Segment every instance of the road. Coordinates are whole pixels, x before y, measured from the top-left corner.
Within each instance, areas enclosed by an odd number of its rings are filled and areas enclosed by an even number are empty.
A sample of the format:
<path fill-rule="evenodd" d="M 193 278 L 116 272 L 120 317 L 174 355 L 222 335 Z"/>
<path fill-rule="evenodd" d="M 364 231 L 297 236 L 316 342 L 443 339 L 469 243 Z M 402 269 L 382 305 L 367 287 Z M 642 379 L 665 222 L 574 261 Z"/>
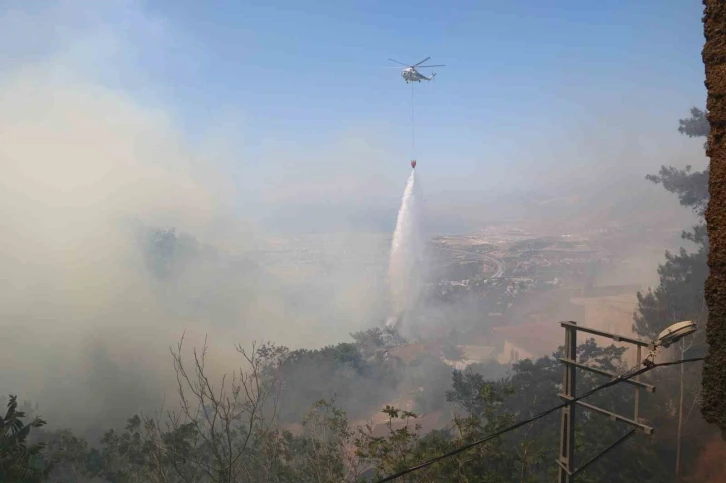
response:
<path fill-rule="evenodd" d="M 475 256 L 483 260 L 489 261 L 491 263 L 495 265 L 496 269 L 494 275 L 488 278 L 503 278 L 505 271 L 505 265 L 502 261 L 487 255 L 480 253 L 464 250 L 450 248 L 438 246 L 435 246 L 435 248 L 440 250 L 447 251 L 455 253 L 460 253 Z"/>

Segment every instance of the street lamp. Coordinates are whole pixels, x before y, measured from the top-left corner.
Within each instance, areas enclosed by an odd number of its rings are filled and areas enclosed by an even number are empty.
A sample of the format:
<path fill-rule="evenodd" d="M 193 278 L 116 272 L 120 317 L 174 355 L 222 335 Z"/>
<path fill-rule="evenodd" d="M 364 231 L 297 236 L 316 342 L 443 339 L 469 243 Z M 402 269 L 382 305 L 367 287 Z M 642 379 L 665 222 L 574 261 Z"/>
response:
<path fill-rule="evenodd" d="M 571 321 L 559 323 L 566 331 L 564 356 L 559 360 L 565 364 L 563 379 L 563 394 L 558 395 L 563 399 L 568 400 L 576 399 L 576 368 L 582 369 L 609 377 L 614 380 L 622 378 L 623 374 L 610 373 L 577 361 L 577 331 L 609 338 L 617 342 L 629 343 L 636 346 L 636 368 L 643 364 L 649 368 L 656 367 L 652 360 L 660 348 L 666 348 L 697 331 L 697 325 L 691 321 L 684 321 L 673 324 L 661 332 L 654 341 L 647 341 L 580 326 Z M 574 464 L 575 450 L 575 414 L 574 407 L 566 406 L 562 408 L 560 453 L 557 462 L 559 466 L 559 483 L 572 483 L 577 474 L 599 458 L 634 434 L 637 429 L 647 434 L 653 434 L 653 428 L 640 422 L 639 413 L 640 388 L 645 389 L 651 393 L 655 391 L 655 387 L 641 381 L 637 375 L 631 379 L 626 378 L 621 381 L 635 386 L 633 418 L 627 417 L 578 400 L 576 404 L 590 411 L 599 413 L 629 425 L 634 428 L 597 455 L 578 468 Z M 681 380 L 681 400 L 679 412 L 679 444 L 676 458 L 677 474 L 680 470 L 680 438 L 682 421 L 683 391 L 683 374 Z M 641 351 L 644 347 L 651 351 L 645 360 L 641 360 Z"/>
<path fill-rule="evenodd" d="M 697 325 L 692 321 L 681 321 L 670 326 L 661 332 L 654 344 L 656 349 L 661 346 L 667 348 L 687 336 L 697 331 Z M 684 380 L 684 365 L 680 366 L 680 379 L 679 398 L 678 421 L 676 451 L 676 467 L 675 469 L 676 475 L 680 475 L 681 459 L 681 441 L 683 418 Z M 682 347 L 681 354 L 682 359 L 686 349 Z"/>
<path fill-rule="evenodd" d="M 682 321 L 672 325 L 662 331 L 654 342 L 655 347 L 661 346 L 666 348 L 682 339 L 684 337 L 694 333 L 697 329 L 697 325 L 692 321 Z"/>

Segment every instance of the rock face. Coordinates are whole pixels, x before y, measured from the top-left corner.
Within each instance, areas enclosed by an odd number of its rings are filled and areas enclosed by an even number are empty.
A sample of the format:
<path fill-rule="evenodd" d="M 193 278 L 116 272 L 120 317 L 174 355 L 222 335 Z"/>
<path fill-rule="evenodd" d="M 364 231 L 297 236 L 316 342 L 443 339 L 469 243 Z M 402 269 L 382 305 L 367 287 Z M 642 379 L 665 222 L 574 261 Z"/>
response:
<path fill-rule="evenodd" d="M 703 389 L 702 413 L 706 421 L 716 424 L 721 429 L 722 435 L 726 440 L 726 143 L 726 3 L 722 0 L 704 0 L 704 33 L 706 40 L 702 55 L 705 66 L 707 91 L 707 116 L 710 126 L 707 154 L 710 159 L 710 170 L 709 187 L 710 199 L 706 214 L 706 218 L 710 248 L 708 259 L 709 273 L 705 289 L 705 296 L 709 311 L 709 317 L 706 331 L 709 353 L 704 366 L 702 383 Z"/>

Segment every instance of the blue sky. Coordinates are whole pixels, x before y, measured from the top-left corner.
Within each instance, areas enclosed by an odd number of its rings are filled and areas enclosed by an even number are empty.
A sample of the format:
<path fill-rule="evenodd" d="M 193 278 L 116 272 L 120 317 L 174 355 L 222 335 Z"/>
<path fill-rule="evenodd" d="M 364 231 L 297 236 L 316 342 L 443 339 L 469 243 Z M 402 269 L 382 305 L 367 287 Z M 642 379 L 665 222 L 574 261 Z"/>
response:
<path fill-rule="evenodd" d="M 75 42 L 82 71 L 95 80 L 120 90 L 143 104 L 166 110 L 190 140 L 209 136 L 210 130 L 224 132 L 236 174 L 249 197 L 263 184 L 289 190 L 279 180 L 304 184 L 306 179 L 347 170 L 350 162 L 367 179 L 381 172 L 390 190 L 402 190 L 411 154 L 410 127 L 411 91 L 386 58 L 415 62 L 429 55 L 432 62 L 445 64 L 435 82 L 415 86 L 417 155 L 428 187 L 435 191 L 490 189 L 535 183 L 542 176 L 566 177 L 570 166 L 597 162 L 595 151 L 623 140 L 623 132 L 638 133 L 646 122 L 653 127 L 645 136 L 664 135 L 670 151 L 694 147 L 675 133 L 678 118 L 684 116 L 691 105 L 704 105 L 700 0 L 606 0 L 595 2 L 523 0 L 515 1 L 315 1 L 135 1 L 115 0 L 104 3 L 65 0 L 57 7 L 50 34 L 41 31 L 36 51 L 57 47 L 60 31 L 66 39 L 85 29 L 102 38 L 104 31 L 113 32 L 114 48 L 93 52 L 94 41 Z M 15 2 L 15 8 L 35 14 L 46 8 Z M 366 156 L 350 144 L 372 150 Z M 337 184 L 333 175 L 327 185 Z"/>
<path fill-rule="evenodd" d="M 556 124 L 565 129 L 589 110 L 606 111 L 634 101 L 669 123 L 692 104 L 703 105 L 701 4 L 697 1 L 609 1 L 591 2 L 530 0 L 506 2 L 497 1 L 409 2 L 372 1 L 299 2 L 291 1 L 201 2 L 183 1 L 150 3 L 147 11 L 168 21 L 181 43 L 149 56 L 150 75 L 162 88 L 161 96 L 198 121 L 228 106 L 238 106 L 251 122 L 249 139 L 265 139 L 270 132 L 293 144 L 321 143 L 335 131 L 367 124 L 386 127 L 386 142 L 400 145 L 399 156 L 409 156 L 409 88 L 387 62 L 387 57 L 414 62 L 431 55 L 433 62 L 446 64 L 435 83 L 416 86 L 418 156 L 422 159 L 428 177 L 442 175 L 454 164 L 456 176 L 484 167 L 494 159 L 519 156 L 512 134 L 523 131 L 546 136 Z"/>

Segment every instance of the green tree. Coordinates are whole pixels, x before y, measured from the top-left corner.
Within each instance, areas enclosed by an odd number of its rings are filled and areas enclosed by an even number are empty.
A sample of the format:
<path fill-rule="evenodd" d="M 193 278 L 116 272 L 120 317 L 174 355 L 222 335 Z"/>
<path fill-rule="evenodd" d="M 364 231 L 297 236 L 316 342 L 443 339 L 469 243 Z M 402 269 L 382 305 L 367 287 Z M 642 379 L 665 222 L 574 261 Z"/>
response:
<path fill-rule="evenodd" d="M 508 383 L 516 395 L 505 400 L 504 408 L 519 420 L 525 419 L 561 403 L 559 397 L 563 366 L 559 359 L 564 355 L 562 347 L 551 357 L 545 357 L 534 361 L 525 360 L 515 364 Z M 577 479 L 582 482 L 626 481 L 665 482 L 669 481 L 661 470 L 663 462 L 659 460 L 647 437 L 640 435 L 596 461 L 579 475 Z M 521 455 L 520 465 L 530 476 L 530 481 L 547 482 L 554 480 L 557 470 L 556 462 L 560 436 L 560 414 L 557 412 L 507 436 L 511 444 Z M 576 467 L 597 454 L 625 433 L 628 428 L 599 414 L 576 407 Z M 625 349 L 614 346 L 598 346 L 593 339 L 588 339 L 577 347 L 577 362 L 613 373 L 620 373 L 626 370 L 623 358 Z M 622 384 L 594 394 L 586 401 L 607 410 L 627 415 L 632 414 L 634 401 L 632 387 Z M 578 393 L 583 393 L 607 381 L 605 377 L 586 371 L 578 371 Z"/>
<path fill-rule="evenodd" d="M 383 357 L 373 357 L 369 350 L 369 337 L 358 333 L 358 343 L 343 343 L 314 350 L 302 349 L 290 352 L 282 364 L 280 375 L 283 384 L 282 388 L 283 402 L 278 409 L 281 420 L 288 422 L 299 422 L 305 415 L 305 411 L 317 401 L 334 399 L 354 417 L 367 415 L 371 405 L 383 403 L 385 399 L 392 396 L 398 384 L 398 377 L 389 361 Z M 366 359 L 363 350 L 371 356 Z M 377 333 L 373 332 L 374 342 Z"/>
<path fill-rule="evenodd" d="M 302 435 L 294 436 L 289 433 L 284 434 L 286 449 L 283 459 L 287 462 L 286 474 L 279 479 L 283 481 L 326 483 L 356 482 L 364 472 L 371 467 L 370 462 L 356 453 L 355 446 L 356 430 L 352 428 L 345 412 L 336 407 L 334 401 L 316 401 L 303 421 Z"/>
<path fill-rule="evenodd" d="M 351 337 L 354 339 L 355 343 L 365 358 L 373 357 L 377 351 L 386 347 L 387 345 L 385 339 L 383 330 L 377 327 L 368 330 L 351 333 Z"/>
<path fill-rule="evenodd" d="M 638 307 L 634 317 L 633 330 L 642 337 L 652 340 L 665 328 L 678 321 L 691 320 L 698 324 L 700 330 L 688 341 L 684 341 L 675 349 L 680 357 L 694 357 L 706 353 L 705 328 L 708 317 L 704 288 L 708 273 L 707 259 L 709 246 L 704 217 L 709 197 L 708 188 L 709 168 L 695 172 L 690 165 L 682 169 L 671 166 L 662 166 L 658 174 L 645 177 L 650 181 L 661 185 L 668 191 L 678 196 L 681 205 L 692 209 L 700 220 L 691 230 L 682 232 L 682 238 L 695 244 L 696 248 L 693 252 L 682 248 L 676 253 L 665 252 L 666 261 L 658 267 L 659 285 L 654 289 L 638 294 Z M 692 364 L 659 371 L 649 376 L 652 383 L 657 386 L 659 395 L 647 408 L 654 425 L 658 427 L 654 440 L 659 457 L 671 468 L 690 471 L 702 446 L 702 435 L 711 431 L 694 408 L 699 403 L 701 384 L 701 365 Z M 690 137 L 708 137 L 709 125 L 704 112 L 694 107 L 691 111 L 691 117 L 679 121 L 679 132 Z M 673 418 L 674 407 L 676 414 Z"/>
<path fill-rule="evenodd" d="M 167 281 L 181 274 L 193 262 L 199 260 L 213 261 L 220 257 L 220 253 L 213 247 L 201 243 L 195 238 L 185 233 L 178 232 L 174 227 L 167 229 L 152 227 L 137 222 L 136 228 L 139 243 L 145 257 L 147 268 L 157 279 Z"/>
<path fill-rule="evenodd" d="M 501 429 L 513 422 L 513 415 L 505 409 L 505 401 L 513 394 L 507 380 L 488 381 L 481 375 L 468 370 L 462 371 L 455 370 L 452 375 L 452 385 L 446 396 L 453 413 L 452 424 L 447 428 L 424 434 L 416 413 L 388 406 L 382 411 L 388 415 L 386 436 L 375 436 L 370 426 L 361 431 L 356 443 L 359 456 L 376 462 L 375 478 L 397 472 L 428 459 L 453 450 Z M 525 447 L 513 449 L 505 438 L 497 438 L 441 461 L 404 477 L 399 481 L 418 482 L 462 481 L 482 483 L 521 481 L 526 482 L 534 481 L 528 471 L 524 471 L 521 462 L 524 458 L 530 463 L 537 457 Z"/>
<path fill-rule="evenodd" d="M 18 410 L 17 396 L 10 394 L 5 416 L 0 419 L 0 481 L 10 483 L 33 483 L 43 481 L 51 470 L 50 466 L 45 464 L 41 452 L 44 447 L 43 443 L 32 444 L 28 442 L 28 437 L 32 428 L 39 428 L 47 424 L 42 419 L 36 418 L 25 424 L 22 419 L 26 417 L 25 412 Z"/>
<path fill-rule="evenodd" d="M 662 166 L 658 175 L 647 175 L 647 179 L 657 184 L 661 184 L 666 190 L 677 195 L 682 205 L 691 208 L 699 217 L 699 223 L 689 231 L 684 231 L 681 237 L 696 244 L 697 248 L 695 252 L 689 252 L 683 248 L 676 254 L 666 252 L 666 262 L 658 267 L 660 282 L 658 287 L 645 293 L 638 293 L 638 309 L 635 315 L 634 331 L 643 337 L 654 338 L 664 329 L 675 322 L 683 320 L 692 320 L 703 326 L 708 318 L 704 295 L 704 286 L 708 271 L 707 261 L 708 241 L 705 225 L 703 218 L 708 200 L 708 168 L 702 171 L 693 171 L 689 164 L 683 170 L 672 166 Z M 690 137 L 707 137 L 709 128 L 704 112 L 694 107 L 691 111 L 691 117 L 679 121 L 679 132 Z"/>
<path fill-rule="evenodd" d="M 682 205 L 691 208 L 699 215 L 703 215 L 708 201 L 708 184 L 709 168 L 699 171 L 693 171 L 692 166 L 688 165 L 683 169 L 670 166 L 662 166 L 657 175 L 647 175 L 646 179 L 657 184 L 662 184 L 666 190 L 677 195 Z M 709 126 L 705 112 L 693 106 L 691 110 L 691 117 L 679 120 L 679 132 L 690 137 L 702 137 L 707 138 L 709 133 Z M 708 143 L 704 143 L 705 150 Z"/>
<path fill-rule="evenodd" d="M 51 481 L 62 482 L 82 482 L 101 474 L 103 463 L 101 452 L 96 448 L 91 447 L 85 439 L 73 434 L 68 428 L 59 430 L 50 431 L 42 435 L 42 439 L 46 443 L 45 458 L 52 462 L 53 467 L 50 476 Z"/>

